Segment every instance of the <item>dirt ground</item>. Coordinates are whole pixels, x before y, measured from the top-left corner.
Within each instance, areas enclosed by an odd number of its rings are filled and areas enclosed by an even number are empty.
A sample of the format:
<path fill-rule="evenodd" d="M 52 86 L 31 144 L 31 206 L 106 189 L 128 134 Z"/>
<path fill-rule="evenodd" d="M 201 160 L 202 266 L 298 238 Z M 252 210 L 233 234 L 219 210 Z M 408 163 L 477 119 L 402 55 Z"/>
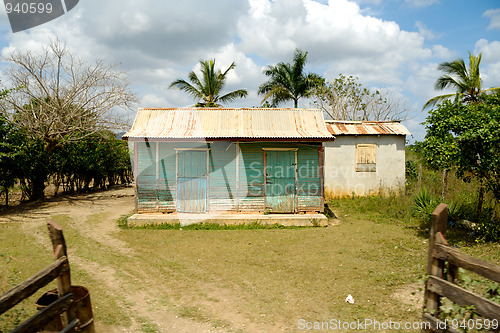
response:
<path fill-rule="evenodd" d="M 71 240 L 67 239 L 69 250 L 69 259 L 72 266 L 84 271 L 106 289 L 111 296 L 120 300 L 120 305 L 126 307 L 133 325 L 127 327 L 114 325 L 110 326 L 96 320 L 96 327 L 98 332 L 175 332 L 273 332 L 294 331 L 291 327 L 283 323 L 258 323 L 249 321 L 244 315 L 232 310 L 242 301 L 241 297 L 233 292 L 228 295 L 229 290 L 221 288 L 207 291 L 211 298 L 222 300 L 210 303 L 210 310 L 214 317 L 221 318 L 230 323 L 229 327 L 214 327 L 213 323 L 207 321 L 190 319 L 189 316 L 180 316 L 178 311 L 158 303 L 154 288 L 139 288 L 134 284 L 139 276 L 123 280 L 118 277 L 117 267 L 106 266 L 94 261 L 78 256 L 77 251 L 71 251 Z M 51 216 L 65 215 L 69 217 L 70 225 L 89 238 L 133 262 L 135 257 L 134 250 L 129 248 L 125 242 L 115 236 L 120 232 L 116 222 L 122 215 L 132 213 L 134 206 L 134 192 L 132 187 L 118 187 L 109 191 L 73 196 L 60 196 L 41 203 L 25 204 L 10 208 L 8 212 L 0 212 L 0 223 L 18 223 L 25 234 L 35 238 L 38 247 L 51 250 L 47 234 L 40 231 Z M 422 296 L 417 284 L 408 284 L 390 296 L 404 307 L 420 309 Z M 94 214 L 102 214 L 103 218 L 90 225 L 87 220 Z M 144 323 L 152 324 L 149 329 Z M 150 280 L 155 277 L 143 277 Z M 94 308 L 94 312 L 98 312 L 99 308 Z"/>
<path fill-rule="evenodd" d="M 126 256 L 132 256 L 131 252 L 122 241 L 113 237 L 113 232 L 118 229 L 116 221 L 119 217 L 132 211 L 134 206 L 133 187 L 126 187 L 92 194 L 73 196 L 61 196 L 42 203 L 27 204 L 11 208 L 7 214 L 0 214 L 0 223 L 21 223 L 23 231 L 32 236 L 36 235 L 38 244 L 50 250 L 50 245 L 45 234 L 36 232 L 52 216 L 63 214 L 70 216 L 73 224 L 89 235 L 96 241 L 110 247 Z M 120 283 L 116 278 L 114 269 L 107 267 L 103 267 L 97 263 L 88 261 L 72 253 L 69 257 L 71 265 L 76 265 L 98 280 L 113 294 L 121 296 L 123 304 L 128 304 L 131 313 L 135 313 L 149 322 L 155 324 L 163 332 L 226 332 L 222 329 L 215 329 L 208 323 L 204 323 L 180 317 L 174 314 L 159 310 L 155 310 L 150 306 L 153 301 L 154 295 L 148 294 L 148 290 L 133 291 L 129 289 L 127 293 L 123 292 Z M 144 328 L 141 323 L 135 321 L 131 327 L 105 326 L 96 321 L 96 328 L 98 332 L 143 332 Z M 107 217 L 101 220 L 98 226 L 89 227 L 83 223 L 90 215 L 98 214 L 105 211 Z"/>

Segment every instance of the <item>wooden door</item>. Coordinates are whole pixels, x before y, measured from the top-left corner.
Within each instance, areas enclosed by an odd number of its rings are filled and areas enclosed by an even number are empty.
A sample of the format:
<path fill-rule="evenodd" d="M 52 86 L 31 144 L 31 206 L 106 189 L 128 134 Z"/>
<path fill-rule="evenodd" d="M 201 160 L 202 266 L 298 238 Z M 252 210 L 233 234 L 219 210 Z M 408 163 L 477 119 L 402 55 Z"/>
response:
<path fill-rule="evenodd" d="M 203 213 L 207 211 L 207 180 L 208 176 L 207 169 L 207 150 L 177 150 L 177 186 L 178 190 L 177 197 L 177 210 L 180 212 Z"/>
<path fill-rule="evenodd" d="M 282 151 L 266 150 L 266 209 L 272 212 L 283 213 L 295 212 L 296 190 L 295 156 L 296 152 L 294 151 Z"/>

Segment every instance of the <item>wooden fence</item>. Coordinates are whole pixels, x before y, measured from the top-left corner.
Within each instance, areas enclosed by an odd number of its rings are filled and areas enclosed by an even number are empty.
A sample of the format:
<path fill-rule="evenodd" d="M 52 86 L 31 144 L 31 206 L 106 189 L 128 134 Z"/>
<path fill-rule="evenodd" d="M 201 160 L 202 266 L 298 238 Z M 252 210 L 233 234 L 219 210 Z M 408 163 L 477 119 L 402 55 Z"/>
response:
<path fill-rule="evenodd" d="M 66 246 L 61 227 L 51 220 L 48 224 L 49 233 L 53 247 L 55 261 L 33 276 L 0 296 L 0 315 L 35 293 L 39 289 L 44 287 L 57 278 L 57 291 L 58 299 L 46 306 L 33 316 L 15 328 L 11 333 L 26 332 L 37 332 L 42 330 L 51 323 L 60 321 L 62 332 L 95 332 L 92 311 L 88 294 L 83 307 L 76 304 L 82 300 L 78 300 L 75 291 L 78 286 L 71 286 L 70 269 L 67 255 Z"/>
<path fill-rule="evenodd" d="M 445 297 L 457 304 L 463 306 L 473 305 L 475 312 L 485 319 L 500 321 L 500 304 L 494 302 L 456 285 L 458 277 L 458 268 L 462 268 L 496 282 L 500 283 L 500 267 L 464 254 L 449 246 L 445 238 L 448 215 L 448 205 L 440 203 L 432 214 L 429 247 L 427 273 L 429 277 L 425 287 L 423 321 L 430 324 L 430 329 L 424 328 L 421 332 L 460 332 L 449 322 L 439 321 L 441 297 Z M 478 321 L 466 323 L 469 327 Z"/>

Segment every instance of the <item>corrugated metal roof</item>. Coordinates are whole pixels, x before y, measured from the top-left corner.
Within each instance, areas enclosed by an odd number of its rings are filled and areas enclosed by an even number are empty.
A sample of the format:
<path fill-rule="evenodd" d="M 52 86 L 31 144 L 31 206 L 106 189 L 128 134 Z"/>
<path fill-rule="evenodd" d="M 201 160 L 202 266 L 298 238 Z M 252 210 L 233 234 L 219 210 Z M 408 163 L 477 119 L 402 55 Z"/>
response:
<path fill-rule="evenodd" d="M 398 122 L 394 121 L 326 121 L 326 126 L 329 132 L 335 136 L 344 135 L 409 135 L 411 134 L 405 126 Z"/>
<path fill-rule="evenodd" d="M 123 137 L 125 138 L 190 139 L 208 138 L 213 139 L 236 138 L 305 139 L 334 140 L 334 138 L 327 129 L 322 112 L 316 109 L 276 109 L 254 108 L 146 108 L 138 110 L 133 126 Z"/>

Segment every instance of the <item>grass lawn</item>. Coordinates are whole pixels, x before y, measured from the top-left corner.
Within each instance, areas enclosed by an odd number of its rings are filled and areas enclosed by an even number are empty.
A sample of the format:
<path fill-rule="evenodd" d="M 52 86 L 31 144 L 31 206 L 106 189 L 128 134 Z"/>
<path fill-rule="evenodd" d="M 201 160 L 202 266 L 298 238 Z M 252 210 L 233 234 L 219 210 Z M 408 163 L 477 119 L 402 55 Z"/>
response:
<path fill-rule="evenodd" d="M 414 225 L 371 215 L 367 212 L 359 214 L 341 202 L 335 209 L 342 223 L 324 228 L 279 229 L 273 230 L 154 230 L 118 229 L 116 219 L 112 220 L 105 213 L 92 215 L 85 220 L 84 229 L 75 224 L 69 215 L 56 215 L 52 216 L 63 228 L 68 245 L 73 281 L 90 289 L 96 324 L 105 331 L 114 327 L 139 327 L 139 332 L 166 331 L 158 323 L 154 314 L 190 320 L 227 332 L 299 332 L 299 320 L 303 319 L 307 322 L 325 322 L 333 319 L 348 322 L 370 319 L 379 321 L 418 322 L 421 317 L 421 307 L 413 301 L 422 297 L 418 292 L 425 270 L 428 246 L 426 237 L 420 236 Z M 37 226 L 31 236 L 19 224 L 0 224 L 0 292 L 7 290 L 15 282 L 19 282 L 51 262 L 49 241 L 44 224 Z M 466 252 L 498 264 L 500 260 L 498 243 L 464 247 Z M 0 318 L 0 331 L 8 329 L 17 318 L 15 311 L 22 317 L 34 312 L 32 299 L 18 310 L 13 310 Z M 115 228 L 102 239 L 87 230 L 98 229 L 102 223 L 115 223 Z M 355 304 L 346 303 L 345 299 L 350 293 L 354 298 Z"/>

